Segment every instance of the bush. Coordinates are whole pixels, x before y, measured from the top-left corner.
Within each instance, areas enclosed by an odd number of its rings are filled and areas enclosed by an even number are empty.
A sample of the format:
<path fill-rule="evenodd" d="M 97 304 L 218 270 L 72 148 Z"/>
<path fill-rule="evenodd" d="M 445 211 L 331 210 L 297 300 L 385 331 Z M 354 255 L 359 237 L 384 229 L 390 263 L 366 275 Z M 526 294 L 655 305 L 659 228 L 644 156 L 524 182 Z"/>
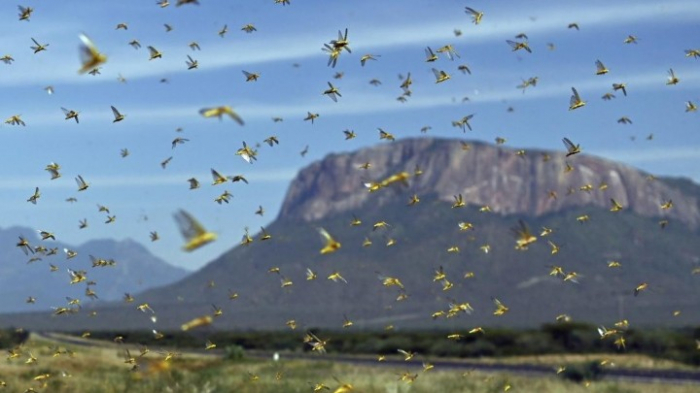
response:
<path fill-rule="evenodd" d="M 568 365 L 566 368 L 560 375 L 562 378 L 579 383 L 586 381 L 591 381 L 599 379 L 602 375 L 603 371 L 602 367 L 598 361 L 592 361 L 584 364 Z"/>
<path fill-rule="evenodd" d="M 239 361 L 245 359 L 245 352 L 244 348 L 238 345 L 230 345 L 225 347 L 224 352 L 225 352 L 224 359 L 230 361 Z"/>

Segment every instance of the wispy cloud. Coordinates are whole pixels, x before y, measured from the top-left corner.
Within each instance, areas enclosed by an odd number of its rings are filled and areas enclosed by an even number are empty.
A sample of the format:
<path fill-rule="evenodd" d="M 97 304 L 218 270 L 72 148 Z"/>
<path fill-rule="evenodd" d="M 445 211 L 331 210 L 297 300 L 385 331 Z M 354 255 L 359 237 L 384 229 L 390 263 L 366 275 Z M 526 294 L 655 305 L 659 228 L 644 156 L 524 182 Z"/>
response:
<path fill-rule="evenodd" d="M 118 175 L 89 177 L 85 179 L 93 187 L 140 187 L 182 186 L 187 184 L 187 179 L 194 177 L 205 185 L 211 178 L 211 173 L 181 173 L 177 174 L 151 175 Z M 35 178 L 5 178 L 0 181 L 0 190 L 28 190 L 32 184 L 42 184 L 41 189 L 77 189 L 76 184 L 70 179 L 59 179 L 46 183 L 47 177 Z M 294 169 L 272 169 L 268 170 L 249 171 L 245 177 L 251 181 L 265 183 L 290 182 L 298 172 Z"/>
<path fill-rule="evenodd" d="M 311 31 L 299 34 L 238 42 L 232 47 L 230 42 L 220 40 L 201 44 L 206 50 L 199 52 L 188 52 L 182 43 L 157 46 L 164 55 L 164 59 L 148 62 L 145 47 L 137 52 L 121 41 L 118 47 L 100 46 L 111 57 L 105 67 L 111 74 L 121 73 L 129 79 L 145 78 L 187 72 L 184 62 L 187 52 L 200 61 L 200 73 L 229 67 L 294 60 L 299 61 L 307 58 L 327 56 L 320 50 L 323 40 Z M 665 23 L 693 21 L 700 10 L 700 3 L 693 1 L 667 1 L 662 3 L 654 2 L 627 4 L 612 4 L 604 1 L 594 5 L 559 7 L 555 10 L 547 1 L 528 11 L 536 20 L 524 17 L 521 11 L 513 12 L 504 6 L 486 15 L 483 23 L 477 27 L 470 27 L 462 40 L 466 45 L 503 39 L 525 30 L 530 36 L 534 35 L 562 31 L 573 18 L 584 28 L 633 23 Z M 458 13 L 446 19 L 441 14 L 431 21 L 432 16 L 423 14 L 414 15 L 401 24 L 372 23 L 371 19 L 350 35 L 355 52 L 369 52 L 388 48 L 395 49 L 411 45 L 426 45 L 438 42 L 453 42 L 455 38 L 451 30 L 444 27 L 451 25 L 464 25 L 467 20 L 467 15 Z M 11 67 L 23 67 L 22 73 L 0 73 L 0 85 L 9 86 L 56 83 L 95 83 L 114 82 L 109 77 L 95 78 L 77 75 L 77 34 L 73 31 L 61 31 L 65 37 L 72 37 L 76 44 L 55 43 L 45 55 L 45 61 L 38 61 L 34 58 Z M 6 49 L 26 52 L 28 44 L 21 43 Z M 75 64 L 75 70 L 69 67 L 56 67 L 55 64 Z M 488 23 L 491 18 L 499 23 Z M 10 31 L 11 35 L 17 35 L 16 31 Z M 17 42 L 13 38 L 7 42 Z M 51 32 L 59 27 L 53 26 Z"/>
<path fill-rule="evenodd" d="M 700 147 L 668 147 L 664 148 L 652 148 L 640 149 L 600 150 L 595 152 L 596 155 L 633 164 L 642 164 L 662 162 L 673 161 L 692 160 L 696 160 L 700 158 Z"/>
<path fill-rule="evenodd" d="M 584 78 L 573 80 L 556 79 L 556 75 L 552 75 L 553 80 L 545 84 L 541 83 L 536 87 L 530 87 L 525 94 L 512 84 L 503 84 L 483 90 L 476 88 L 470 91 L 460 90 L 461 86 L 446 88 L 444 93 L 413 94 L 405 104 L 395 101 L 401 91 L 396 89 L 395 94 L 382 90 L 372 94 L 365 89 L 343 91 L 344 95 L 338 104 L 324 99 L 320 104 L 317 97 L 305 101 L 288 104 L 272 103 L 248 103 L 234 108 L 245 120 L 268 119 L 273 116 L 302 118 L 308 111 L 319 112 L 323 118 L 327 116 L 409 111 L 439 107 L 460 106 L 459 100 L 466 94 L 470 97 L 470 105 L 497 103 L 506 100 L 510 102 L 547 99 L 560 96 L 564 107 L 567 106 L 572 86 L 576 87 L 585 100 L 599 100 L 600 92 L 611 90 L 611 81 L 605 78 Z M 203 121 L 217 121 L 209 119 L 202 119 L 197 112 L 212 103 L 204 103 L 200 105 L 145 107 L 129 111 L 127 121 L 140 124 L 158 124 L 167 119 L 181 121 L 187 119 L 195 119 Z M 665 73 L 644 72 L 625 76 L 624 80 L 631 90 L 642 91 L 669 88 L 665 84 Z M 102 121 L 106 124 L 111 122 L 111 113 L 109 108 L 94 108 L 81 112 L 81 122 L 86 124 L 91 121 Z M 700 75 L 688 67 L 678 68 L 678 75 L 682 75 L 683 82 L 675 88 L 697 89 L 700 84 Z M 24 117 L 30 125 L 55 125 L 57 120 L 38 113 L 27 113 Z"/>

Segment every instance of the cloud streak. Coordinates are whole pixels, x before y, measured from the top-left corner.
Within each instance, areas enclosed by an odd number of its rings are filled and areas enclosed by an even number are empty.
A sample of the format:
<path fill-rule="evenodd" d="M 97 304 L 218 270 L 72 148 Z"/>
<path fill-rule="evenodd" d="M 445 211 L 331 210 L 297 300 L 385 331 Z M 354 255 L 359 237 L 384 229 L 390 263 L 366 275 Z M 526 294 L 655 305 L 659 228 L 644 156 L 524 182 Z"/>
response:
<path fill-rule="evenodd" d="M 465 91 L 456 88 L 443 93 L 414 94 L 406 103 L 400 103 L 395 100 L 400 94 L 398 87 L 393 95 L 384 91 L 373 94 L 366 90 L 344 91 L 342 100 L 337 103 L 329 101 L 320 103 L 317 99 L 292 104 L 264 103 L 252 103 L 236 106 L 235 110 L 245 119 L 268 119 L 272 116 L 303 118 L 307 111 L 319 112 L 322 116 L 348 115 L 408 111 L 462 105 L 458 102 L 453 101 L 465 95 Z M 568 106 L 571 86 L 576 87 L 585 100 L 599 100 L 601 91 L 611 90 L 612 82 L 605 78 L 586 78 L 570 81 L 556 81 L 530 88 L 524 94 L 512 84 L 499 86 L 495 88 L 466 92 L 470 99 L 470 105 L 497 103 L 506 100 L 510 102 L 538 100 L 560 97 L 564 107 Z M 130 120 L 142 124 L 159 123 L 166 119 L 201 119 L 198 112 L 201 108 L 212 105 L 170 106 L 132 110 L 129 114 Z M 631 90 L 642 91 L 670 88 L 665 84 L 665 75 L 661 73 L 647 72 L 625 76 L 624 80 Z M 678 74 L 683 76 L 683 80 L 679 88 L 697 89 L 700 84 L 700 75 L 689 68 L 678 68 Z M 107 110 L 100 110 L 99 116 L 96 112 L 85 111 L 86 120 L 105 118 Z M 36 116 L 37 120 L 27 123 L 43 125 L 55 124 L 57 120 Z"/>
<path fill-rule="evenodd" d="M 184 56 L 189 53 L 201 63 L 200 72 L 214 71 L 230 67 L 305 59 L 326 56 L 320 49 L 324 39 L 308 32 L 293 36 L 286 36 L 238 42 L 232 47 L 230 42 L 210 41 L 201 44 L 206 50 L 191 53 L 183 44 L 156 45 L 164 55 L 164 59 L 148 62 L 145 46 L 137 52 L 121 41 L 118 48 L 98 44 L 111 58 L 105 66 L 105 71 L 115 75 L 120 72 L 129 79 L 148 78 L 187 72 Z M 612 25 L 618 26 L 633 23 L 652 23 L 691 22 L 700 11 L 700 3 L 692 1 L 668 1 L 663 3 L 655 2 L 634 5 L 601 3 L 593 6 L 552 9 L 548 3 L 533 9 L 529 13 L 536 16 L 536 22 L 510 11 L 505 6 L 486 15 L 483 23 L 477 27 L 469 27 L 462 40 L 465 45 L 503 40 L 521 31 L 527 31 L 530 36 L 564 30 L 573 17 L 584 28 Z M 350 36 L 354 51 L 358 52 L 428 45 L 438 42 L 452 42 L 456 39 L 447 25 L 462 26 L 469 22 L 466 15 L 460 14 L 446 18 L 438 15 L 435 20 L 425 21 L 425 14 L 417 14 L 407 18 L 408 22 L 387 26 L 379 21 L 365 24 L 356 31 L 351 31 Z M 47 53 L 46 62 L 30 61 L 12 67 L 23 67 L 23 73 L 3 73 L 0 77 L 0 86 L 12 86 L 31 84 L 68 83 L 74 84 L 114 82 L 110 77 L 94 78 L 87 76 L 79 76 L 71 67 L 55 67 L 55 64 L 75 64 L 77 69 L 77 33 L 64 31 L 62 36 L 75 38 L 75 45 L 64 45 Z M 22 44 L 8 49 L 26 53 L 26 45 Z M 16 40 L 7 38 L 9 42 L 17 42 L 27 38 L 23 35 Z M 499 23 L 489 23 L 490 17 L 497 19 Z"/>
<path fill-rule="evenodd" d="M 605 150 L 595 151 L 594 154 L 600 156 L 633 164 L 642 164 L 663 162 L 670 161 L 695 160 L 700 159 L 700 148 L 696 147 L 668 147 L 666 148 L 638 149 L 630 150 L 626 149 L 618 150 Z"/>
<path fill-rule="evenodd" d="M 125 175 L 97 176 L 84 179 L 92 186 L 103 188 L 141 187 L 186 186 L 188 178 L 195 177 L 205 186 L 211 177 L 210 173 L 182 173 L 178 174 L 152 175 L 135 175 L 131 176 Z M 5 178 L 0 181 L 0 190 L 30 190 L 32 184 L 41 184 L 40 189 L 77 189 L 76 184 L 70 179 L 58 179 L 47 183 L 47 177 L 36 178 Z M 251 182 L 271 183 L 290 182 L 298 172 L 294 169 L 283 169 L 275 170 L 265 170 L 251 171 L 246 174 L 246 178 Z"/>

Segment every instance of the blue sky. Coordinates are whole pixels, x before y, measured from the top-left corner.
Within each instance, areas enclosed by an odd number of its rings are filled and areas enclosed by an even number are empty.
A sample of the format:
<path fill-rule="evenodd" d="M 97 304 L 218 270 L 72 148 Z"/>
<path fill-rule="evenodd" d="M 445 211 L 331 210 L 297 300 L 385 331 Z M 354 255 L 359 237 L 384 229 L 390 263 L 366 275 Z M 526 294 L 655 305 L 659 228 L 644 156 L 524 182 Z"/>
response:
<path fill-rule="evenodd" d="M 23 2 L 36 9 L 29 22 L 18 21 L 16 3 L 0 5 L 1 52 L 14 56 L 13 65 L 0 64 L 0 119 L 20 113 L 27 127 L 3 124 L 0 175 L 1 226 L 21 225 L 53 231 L 60 240 L 76 245 L 95 238 L 132 238 L 145 244 L 153 253 L 178 266 L 195 270 L 238 243 L 247 225 L 254 232 L 274 219 L 296 171 L 332 152 L 349 151 L 379 143 L 377 126 L 401 138 L 420 136 L 420 128 L 430 124 L 429 136 L 466 138 L 491 142 L 501 135 L 510 147 L 563 149 L 562 136 L 582 145 L 584 152 L 624 162 L 656 174 L 700 178 L 699 113 L 685 113 L 686 100 L 700 104 L 700 59 L 687 58 L 683 50 L 700 47 L 699 2 L 691 0 L 647 1 L 404 1 L 400 2 L 295 0 L 283 7 L 272 0 L 241 2 L 201 0 L 202 5 L 160 8 L 153 1 L 71 2 Z M 218 241 L 192 253 L 181 252 L 182 240 L 171 214 L 183 207 L 220 236 Z M 109 58 L 99 76 L 79 75 L 79 33 L 86 33 Z M 343 53 L 333 70 L 320 48 L 347 27 L 352 53 Z M 242 127 L 229 120 L 204 119 L 197 113 L 201 107 L 232 105 L 247 123 Z M 234 154 L 244 141 L 253 146 L 273 134 L 281 140 L 277 147 L 260 146 L 259 160 L 251 166 Z M 425 63 L 424 47 L 438 48 L 451 43 L 462 57 L 452 61 L 441 55 L 436 63 Z M 244 174 L 251 183 L 211 186 L 210 167 L 226 175 Z M 525 32 L 534 53 L 512 52 L 505 41 Z M 402 93 L 397 75 L 412 73 L 412 95 L 405 104 L 395 100 Z M 628 85 L 628 96 L 604 102 L 600 97 L 619 81 Z M 575 86 L 588 105 L 569 112 L 570 87 Z M 472 113 L 472 131 L 464 134 L 450 123 Z M 43 169 L 51 161 L 61 164 L 63 177 L 52 181 Z M 330 80 L 343 94 L 336 103 L 321 94 Z M 107 226 L 96 204 L 107 205 L 118 220 Z M 472 24 L 465 5 L 485 12 L 480 25 Z M 61 106 L 80 112 L 80 124 L 64 120 Z M 218 205 L 212 200 L 226 189 L 235 195 L 229 205 Z M 452 79 L 436 85 L 432 67 L 451 73 Z M 92 186 L 79 194 L 73 178 L 81 174 Z M 515 86 L 536 75 L 539 83 L 523 93 Z M 33 55 L 31 37 L 50 45 L 46 51 Z M 676 86 L 666 86 L 667 70 L 672 67 L 681 81 Z M 595 60 L 601 59 L 610 71 L 608 75 L 595 76 Z M 113 125 L 110 105 L 116 106 L 127 118 Z M 148 61 L 148 44 L 163 52 L 163 59 Z M 25 202 L 37 185 L 43 193 L 37 205 Z M 242 71 L 261 73 L 260 81 L 246 83 Z M 195 175 L 203 187 L 190 192 L 186 179 Z M 199 61 L 199 69 L 188 71 L 185 61 L 188 54 Z M 369 53 L 382 56 L 360 67 L 360 56 Z M 308 111 L 322 115 L 313 125 L 302 120 Z M 171 150 L 171 141 L 179 136 L 191 140 Z M 354 129 L 358 138 L 345 142 L 344 129 Z M 248 35 L 239 29 L 250 22 L 259 30 Z M 158 230 L 162 240 L 151 244 L 148 232 Z M 637 45 L 622 43 L 629 34 L 639 37 Z M 634 123 L 620 126 L 615 120 L 627 115 Z M 79 231 L 77 221 L 87 217 L 90 227 Z M 473 75 L 464 75 L 456 68 L 467 63 Z M 143 47 L 137 51 L 127 44 L 137 38 Z M 202 50 L 193 52 L 187 44 L 197 40 Z M 259 204 L 267 210 L 263 218 L 254 214 Z M 163 170 L 159 163 L 172 155 L 172 162 Z M 222 39 L 217 33 L 226 24 L 230 30 Z M 303 159 L 298 153 L 308 144 L 310 153 Z M 128 31 L 114 29 L 118 23 L 128 23 Z M 50 84 L 56 89 L 52 96 L 42 90 Z M 120 149 L 128 148 L 131 155 L 121 159 Z M 580 31 L 566 28 L 573 21 L 580 25 Z M 376 77 L 383 84 L 376 87 L 367 83 Z M 345 72 L 342 80 L 333 79 L 334 72 Z M 65 203 L 67 197 L 77 197 L 78 203 Z M 285 119 L 280 123 L 271 122 L 276 115 Z M 174 28 L 166 33 L 164 22 Z M 116 81 L 121 74 L 128 82 Z"/>

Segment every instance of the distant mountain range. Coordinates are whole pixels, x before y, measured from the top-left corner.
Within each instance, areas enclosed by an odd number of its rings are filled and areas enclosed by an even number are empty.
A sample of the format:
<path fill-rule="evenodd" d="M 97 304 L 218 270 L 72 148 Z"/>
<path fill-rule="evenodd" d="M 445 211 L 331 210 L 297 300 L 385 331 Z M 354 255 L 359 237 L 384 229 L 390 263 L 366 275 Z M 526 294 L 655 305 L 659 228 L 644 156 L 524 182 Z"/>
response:
<path fill-rule="evenodd" d="M 93 280 L 96 284 L 90 287 L 102 301 L 121 299 L 126 292 L 134 293 L 158 286 L 169 284 L 185 277 L 188 272 L 183 269 L 170 265 L 149 253 L 147 249 L 137 242 L 130 240 L 117 241 L 113 240 L 93 240 L 78 246 L 74 246 L 51 240 L 41 241 L 36 230 L 23 227 L 0 228 L 0 244 L 6 245 L 0 249 L 0 298 L 4 300 L 0 304 L 0 313 L 34 310 L 49 310 L 53 307 L 61 307 L 67 304 L 66 297 L 81 299 L 83 304 L 90 302 L 85 296 L 86 283 Z M 71 279 L 67 269 L 87 271 L 87 281 L 73 285 L 69 284 Z M 24 255 L 19 247 L 13 247 L 22 236 L 36 252 Z M 115 265 L 93 268 L 90 255 L 106 260 L 113 260 Z M 75 257 L 68 259 L 64 248 L 78 253 Z M 26 302 L 29 297 L 35 298 L 35 303 Z M 52 272 L 51 265 L 56 267 Z"/>
<path fill-rule="evenodd" d="M 177 328 L 191 318 L 211 313 L 220 306 L 224 314 L 215 320 L 214 328 L 283 329 L 290 318 L 302 327 L 341 327 L 345 317 L 355 322 L 353 327 L 370 329 L 447 327 L 460 331 L 481 325 L 535 326 L 565 314 L 573 319 L 607 325 L 624 318 L 634 325 L 685 325 L 700 319 L 700 275 L 692 274 L 700 265 L 700 186 L 686 179 L 656 178 L 625 165 L 582 154 L 566 157 L 562 152 L 524 151 L 474 142 L 425 138 L 400 140 L 351 153 L 331 155 L 302 170 L 291 184 L 277 220 L 265 229 L 273 238 L 262 242 L 258 233 L 251 244 L 238 246 L 177 283 L 139 293 L 137 302 L 148 302 L 156 311 L 159 329 Z M 117 303 L 99 309 L 99 318 L 89 318 L 86 312 L 64 317 L 17 314 L 14 324 L 65 329 L 108 329 L 118 322 L 124 328 L 152 328 L 153 324 L 131 305 Z M 538 239 L 525 250 L 517 250 L 513 230 L 521 219 Z M 321 255 L 321 226 L 343 245 L 336 253 Z M 475 310 L 448 318 L 438 312 L 466 302 Z M 500 300 L 509 310 L 498 316 L 494 299 Z M 348 283 L 327 279 L 338 272 Z M 549 274 L 557 266 L 567 277 Z M 398 278 L 404 288 L 392 284 L 387 278 Z M 318 277 L 307 281 L 307 267 Z M 434 277 L 441 267 L 447 280 Z M 612 198 L 623 208 L 614 213 Z M 461 196 L 465 206 L 454 206 Z M 388 226 L 372 228 L 383 221 Z M 643 282 L 647 287 L 634 293 Z M 350 225 L 355 218 L 363 223 Z"/>

